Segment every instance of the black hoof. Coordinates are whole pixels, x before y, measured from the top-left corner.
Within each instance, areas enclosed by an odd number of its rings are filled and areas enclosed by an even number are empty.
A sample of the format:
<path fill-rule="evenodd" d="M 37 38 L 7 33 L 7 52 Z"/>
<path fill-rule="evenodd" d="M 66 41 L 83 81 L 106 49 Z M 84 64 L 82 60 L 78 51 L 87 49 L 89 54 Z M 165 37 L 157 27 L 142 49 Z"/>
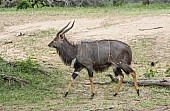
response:
<path fill-rule="evenodd" d="M 93 99 L 94 95 L 94 94 L 93 92 L 90 99 Z"/>
<path fill-rule="evenodd" d="M 93 98 L 94 97 L 94 93 L 92 93 L 91 97 Z"/>
<path fill-rule="evenodd" d="M 64 98 L 66 98 L 68 94 L 68 92 L 66 92 L 64 96 Z"/>
<path fill-rule="evenodd" d="M 116 93 L 112 96 L 117 96 L 117 93 Z"/>
<path fill-rule="evenodd" d="M 138 88 L 137 92 L 138 96 L 140 95 L 139 90 Z"/>

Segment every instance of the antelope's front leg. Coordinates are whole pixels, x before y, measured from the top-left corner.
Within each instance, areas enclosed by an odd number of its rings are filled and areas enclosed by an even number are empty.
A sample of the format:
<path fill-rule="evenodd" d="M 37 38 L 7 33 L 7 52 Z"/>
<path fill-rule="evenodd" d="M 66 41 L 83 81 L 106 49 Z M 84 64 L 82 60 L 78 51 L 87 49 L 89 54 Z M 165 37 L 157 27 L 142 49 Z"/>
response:
<path fill-rule="evenodd" d="M 68 97 L 67 96 L 73 83 L 75 78 L 78 76 L 78 72 L 73 72 L 68 86 L 65 94 L 64 97 Z"/>
<path fill-rule="evenodd" d="M 78 73 L 84 68 L 82 67 L 76 62 L 75 64 L 74 62 L 74 68 L 75 68 L 74 72 L 73 72 L 68 86 L 64 97 L 68 97 L 67 96 L 73 83 L 75 79 L 78 75 Z"/>

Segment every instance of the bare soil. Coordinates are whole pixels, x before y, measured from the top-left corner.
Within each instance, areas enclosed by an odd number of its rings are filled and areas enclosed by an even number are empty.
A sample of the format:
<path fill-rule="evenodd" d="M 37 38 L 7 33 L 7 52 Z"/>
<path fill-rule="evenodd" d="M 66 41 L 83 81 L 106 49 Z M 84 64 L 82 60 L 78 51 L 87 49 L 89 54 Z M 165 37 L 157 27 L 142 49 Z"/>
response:
<path fill-rule="evenodd" d="M 40 30 L 47 30 L 51 28 L 54 28 L 58 30 L 64 26 L 70 21 L 76 20 L 74 28 L 69 32 L 66 35 L 69 40 L 74 42 L 78 42 L 82 40 L 86 40 L 107 39 L 115 39 L 123 41 L 127 43 L 131 43 L 133 45 L 137 41 L 144 39 L 150 40 L 154 42 L 153 44 L 146 44 L 145 48 L 150 47 L 150 51 L 146 53 L 145 49 L 146 48 L 140 50 L 144 52 L 142 53 L 137 53 L 137 56 L 146 56 L 149 62 L 154 61 L 159 61 L 161 64 L 160 68 L 169 65 L 170 57 L 170 37 L 169 39 L 170 31 L 170 15 L 169 14 L 165 15 L 145 16 L 118 16 L 98 18 L 92 17 L 86 17 L 80 18 L 72 16 L 70 20 L 69 17 L 59 17 L 54 20 L 52 16 L 44 15 L 44 19 L 40 16 L 36 15 L 32 16 L 27 15 L 26 17 L 21 16 L 13 16 L 12 18 L 9 16 L 2 16 L 1 18 L 0 39 L 0 44 L 8 43 L 9 42 L 15 40 L 17 33 L 21 32 L 27 35 L 33 32 Z M 8 51 L 6 55 L 13 57 L 13 51 L 16 51 L 15 56 L 17 60 L 17 53 L 24 58 L 27 57 L 23 52 L 18 49 L 12 48 L 9 43 L 8 47 Z M 4 44 L 0 50 L 1 54 L 7 48 Z M 47 45 L 52 39 L 47 39 L 44 45 Z M 16 41 L 17 43 L 17 38 Z M 141 45 L 143 44 L 138 44 Z M 139 55 L 138 54 L 143 54 Z"/>

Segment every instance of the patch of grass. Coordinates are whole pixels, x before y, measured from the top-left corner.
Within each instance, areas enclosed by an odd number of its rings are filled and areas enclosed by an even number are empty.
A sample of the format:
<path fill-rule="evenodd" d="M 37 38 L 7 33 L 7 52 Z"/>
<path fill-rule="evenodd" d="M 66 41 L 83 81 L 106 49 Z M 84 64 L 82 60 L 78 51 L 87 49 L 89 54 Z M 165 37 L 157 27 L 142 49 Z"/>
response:
<path fill-rule="evenodd" d="M 29 81 L 29 84 L 25 85 L 21 85 L 17 83 L 14 81 L 7 81 L 5 82 L 3 78 L 0 78 L 0 96 L 1 96 L 0 100 L 0 104 L 5 105 L 19 105 L 32 103 L 36 103 L 40 101 L 42 101 L 47 98 L 56 98 L 60 97 L 56 94 L 61 92 L 63 87 L 61 83 L 64 79 L 63 80 L 64 77 L 61 71 L 55 71 L 51 72 L 56 74 L 55 75 L 51 74 L 51 75 L 40 74 L 42 73 L 31 70 L 36 66 L 36 67 L 40 67 L 37 63 L 29 58 L 27 60 L 21 61 L 17 61 L 15 64 L 17 65 L 12 65 L 10 64 L 6 61 L 2 59 L 0 61 L 0 74 L 4 74 L 8 76 L 14 76 L 14 77 Z M 57 91 L 55 87 L 59 87 L 57 89 Z"/>
<path fill-rule="evenodd" d="M 170 77 L 170 68 L 168 68 L 165 72 L 166 77 Z"/>
<path fill-rule="evenodd" d="M 8 110 L 16 109 L 20 110 L 24 109 L 25 110 L 93 110 L 101 110 L 130 110 L 135 109 L 133 105 L 139 106 L 138 109 L 149 109 L 154 106 L 161 105 L 167 105 L 168 101 L 169 103 L 168 94 L 164 93 L 157 93 L 153 91 L 160 91 L 160 88 L 156 87 L 139 87 L 142 94 L 138 97 L 135 90 L 134 86 L 126 84 L 122 84 L 119 94 L 114 98 L 112 95 L 117 85 L 118 84 L 114 83 L 107 85 L 95 85 L 96 94 L 93 100 L 90 100 L 90 85 L 84 85 L 85 81 L 88 80 L 88 76 L 87 72 L 83 71 L 80 74 L 76 79 L 67 98 L 63 98 L 64 93 L 67 86 L 70 75 L 63 73 L 66 71 L 62 71 L 54 69 L 50 69 L 50 75 L 45 75 L 40 73 L 29 71 L 28 72 L 16 70 L 17 67 L 12 66 L 6 61 L 1 58 L 0 61 L 0 73 L 12 76 L 26 80 L 30 82 L 29 84 L 25 85 L 20 85 L 14 82 L 5 82 L 1 77 L 0 82 L 0 94 L 1 98 L 0 99 L 1 109 Z M 26 59 L 28 60 L 20 61 L 19 64 L 22 63 L 25 69 L 28 66 L 28 68 L 36 67 L 40 67 L 44 70 L 46 69 L 39 65 L 34 65 L 34 63 L 38 64 L 30 58 Z M 96 81 L 108 81 L 104 74 L 99 73 L 95 73 L 94 76 Z M 162 91 L 167 92 L 169 90 L 162 87 Z M 18 67 L 23 67 L 19 65 Z M 109 72 L 111 72 L 111 68 L 110 70 Z"/>
<path fill-rule="evenodd" d="M 39 65 L 38 64 L 36 61 L 31 60 L 30 56 L 27 60 L 23 61 L 16 61 L 15 65 L 17 66 L 15 66 L 17 71 L 20 72 L 20 71 L 25 73 L 29 73 L 33 72 L 34 68 Z"/>
<path fill-rule="evenodd" d="M 144 76 L 149 79 L 155 77 L 157 75 L 157 71 L 156 71 L 152 69 L 148 69 L 146 73 L 144 73 Z"/>
<path fill-rule="evenodd" d="M 69 7 L 68 8 L 62 7 L 48 7 L 38 8 L 32 9 L 34 8 L 29 8 L 25 10 L 16 10 L 15 8 L 9 9 L 0 10 L 0 13 L 3 14 L 35 14 L 39 13 L 45 14 L 49 13 L 52 15 L 56 14 L 63 15 L 82 16 L 90 15 L 97 16 L 103 16 L 110 15 L 111 13 L 112 17 L 114 15 L 138 15 L 145 14 L 149 15 L 158 14 L 164 13 L 165 14 L 170 12 L 170 4 L 151 4 L 148 6 L 147 6 L 140 4 L 133 4 L 129 3 L 117 7 L 113 6 L 95 7 L 79 7 L 75 8 Z"/>
<path fill-rule="evenodd" d="M 152 108 L 154 106 L 159 106 L 170 105 L 168 104 L 170 101 L 170 100 L 169 100 L 166 98 L 169 94 L 165 92 L 170 90 L 166 89 L 167 88 L 161 88 L 160 90 L 160 87 L 152 86 L 154 87 L 141 87 L 143 90 L 148 91 L 144 93 L 143 97 L 144 98 L 140 100 L 140 105 L 143 107 L 148 108 Z M 150 99 L 150 101 L 147 99 L 148 98 Z M 149 95 L 151 97 L 148 97 Z"/>
<path fill-rule="evenodd" d="M 133 52 L 133 57 L 134 61 L 138 64 L 138 63 L 142 65 L 144 65 L 148 64 L 148 58 L 150 57 L 154 57 L 154 54 L 154 53 L 149 51 L 150 49 L 151 51 L 155 44 L 155 39 L 153 38 L 142 38 L 142 37 L 141 35 L 141 39 L 137 39 L 129 41 Z M 151 56 L 152 54 L 153 56 Z M 148 53 L 149 52 L 151 53 Z"/>

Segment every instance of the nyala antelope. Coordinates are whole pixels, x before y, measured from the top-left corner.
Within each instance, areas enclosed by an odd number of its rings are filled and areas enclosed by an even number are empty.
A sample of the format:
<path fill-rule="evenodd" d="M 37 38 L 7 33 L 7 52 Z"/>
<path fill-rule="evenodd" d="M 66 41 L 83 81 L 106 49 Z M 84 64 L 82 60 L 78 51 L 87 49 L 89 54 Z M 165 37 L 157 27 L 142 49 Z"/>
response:
<path fill-rule="evenodd" d="M 67 32 L 74 26 L 74 20 L 72 24 L 69 28 L 67 28 L 71 22 L 71 20 L 66 26 L 59 31 L 54 39 L 48 46 L 56 49 L 60 57 L 64 63 L 64 64 L 69 65 L 73 65 L 74 71 L 72 74 L 71 79 L 65 94 L 65 98 L 67 96 L 70 90 L 70 88 L 73 83 L 73 82 L 78 75 L 79 72 L 84 68 L 87 70 L 89 77 L 91 88 L 91 95 L 92 99 L 95 93 L 93 81 L 93 71 L 100 72 L 102 72 L 106 70 L 111 66 L 112 67 L 115 74 L 119 79 L 118 85 L 117 86 L 113 95 L 115 96 L 117 95 L 124 78 L 124 74 L 121 72 L 123 71 L 128 75 L 132 76 L 134 81 L 134 85 L 138 95 L 139 97 L 139 90 L 136 78 L 136 74 L 134 70 L 130 67 L 132 60 L 132 52 L 130 46 L 123 42 L 116 40 L 97 40 L 89 42 L 80 42 L 82 43 L 76 45 L 69 42 L 65 34 Z"/>

